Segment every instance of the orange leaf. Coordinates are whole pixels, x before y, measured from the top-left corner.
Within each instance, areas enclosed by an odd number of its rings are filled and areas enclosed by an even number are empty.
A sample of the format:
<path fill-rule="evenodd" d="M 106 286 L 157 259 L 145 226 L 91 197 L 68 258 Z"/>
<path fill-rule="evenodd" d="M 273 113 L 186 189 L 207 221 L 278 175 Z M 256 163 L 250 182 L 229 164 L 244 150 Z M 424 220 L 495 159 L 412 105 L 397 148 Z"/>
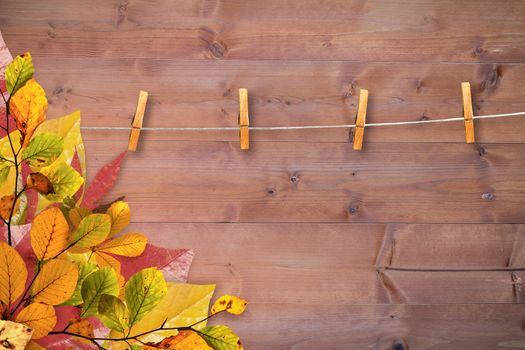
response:
<path fill-rule="evenodd" d="M 41 338 L 45 336 L 53 329 L 56 324 L 57 320 L 55 310 L 52 306 L 39 303 L 32 303 L 21 311 L 16 318 L 16 322 L 19 322 L 25 324 L 33 329 L 33 334 L 32 339 L 37 339 Z"/>
<path fill-rule="evenodd" d="M 106 242 L 96 249 L 97 251 L 102 252 L 109 253 L 117 255 L 129 257 L 133 257 L 140 256 L 145 249 L 147 242 L 147 238 L 145 235 L 138 233 L 129 233 L 124 235 Z"/>
<path fill-rule="evenodd" d="M 98 266 L 102 268 L 105 267 L 110 267 L 114 269 L 118 276 L 120 274 L 121 266 L 119 261 L 113 257 L 107 254 L 99 252 L 94 252 L 94 255 Z"/>
<path fill-rule="evenodd" d="M 16 120 L 17 128 L 21 131 L 23 142 L 22 147 L 27 146 L 35 130 L 45 119 L 45 114 L 48 106 L 48 102 L 43 88 L 33 79 L 31 79 L 12 96 L 10 103 L 10 110 Z"/>
<path fill-rule="evenodd" d="M 167 338 L 158 343 L 154 344 L 145 345 L 143 350 L 160 349 L 185 350 L 212 350 L 212 348 L 207 345 L 206 341 L 202 338 L 194 331 L 182 330 L 175 336 Z"/>
<path fill-rule="evenodd" d="M 0 215 L 4 220 L 8 221 L 11 214 L 11 210 L 13 209 L 13 213 L 13 217 L 17 211 L 20 203 L 20 199 L 18 199 L 14 207 L 14 209 L 13 207 L 13 203 L 15 198 L 15 195 L 10 195 L 6 196 L 3 196 L 0 200 Z"/>
<path fill-rule="evenodd" d="M 75 264 L 65 260 L 60 259 L 58 260 L 50 260 L 46 263 L 45 263 L 35 281 L 32 289 L 33 301 L 51 305 L 57 305 L 62 303 L 69 299 L 75 290 L 78 278 L 78 270 Z"/>
<path fill-rule="evenodd" d="M 30 232 L 31 244 L 36 256 L 40 260 L 45 260 L 56 257 L 59 254 L 67 247 L 68 243 L 69 224 L 59 208 L 54 207 L 46 210 L 39 214 L 33 221 Z"/>
<path fill-rule="evenodd" d="M 94 330 L 93 326 L 89 320 L 85 318 L 80 318 L 78 319 L 69 320 L 69 324 L 66 330 L 69 332 L 87 337 L 94 338 Z M 79 340 L 87 343 L 91 343 L 89 340 L 79 337 L 76 338 Z"/>
<path fill-rule="evenodd" d="M 24 291 L 24 289 L 28 273 L 23 260 L 19 253 L 13 248 L 3 241 L 0 241 L 0 301 L 9 306 L 21 296 Z"/>

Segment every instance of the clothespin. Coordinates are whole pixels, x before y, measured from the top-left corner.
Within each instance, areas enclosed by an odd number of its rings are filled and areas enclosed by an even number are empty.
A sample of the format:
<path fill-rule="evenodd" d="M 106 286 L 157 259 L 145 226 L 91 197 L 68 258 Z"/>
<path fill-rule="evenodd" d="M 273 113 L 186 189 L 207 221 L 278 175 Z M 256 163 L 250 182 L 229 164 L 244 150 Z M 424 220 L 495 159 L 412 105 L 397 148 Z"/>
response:
<path fill-rule="evenodd" d="M 474 125 L 473 118 L 473 113 L 471 91 L 471 87 L 469 82 L 462 82 L 461 85 L 462 92 L 463 110 L 464 122 L 465 126 L 466 138 L 466 143 L 474 143 L 475 141 Z"/>
<path fill-rule="evenodd" d="M 139 96 L 135 112 L 132 123 L 132 127 L 128 145 L 128 150 L 134 152 L 136 151 L 141 130 L 148 96 L 148 92 L 140 90 Z"/>
<path fill-rule="evenodd" d="M 248 103 L 248 91 L 244 88 L 239 88 L 239 117 L 238 121 L 239 125 L 240 147 L 243 150 L 249 150 L 249 126 Z"/>
<path fill-rule="evenodd" d="M 358 151 L 362 149 L 362 145 L 364 136 L 364 131 L 366 119 L 366 115 L 368 99 L 368 90 L 364 89 L 360 89 L 360 94 L 358 100 L 358 107 L 356 116 L 353 149 Z"/>

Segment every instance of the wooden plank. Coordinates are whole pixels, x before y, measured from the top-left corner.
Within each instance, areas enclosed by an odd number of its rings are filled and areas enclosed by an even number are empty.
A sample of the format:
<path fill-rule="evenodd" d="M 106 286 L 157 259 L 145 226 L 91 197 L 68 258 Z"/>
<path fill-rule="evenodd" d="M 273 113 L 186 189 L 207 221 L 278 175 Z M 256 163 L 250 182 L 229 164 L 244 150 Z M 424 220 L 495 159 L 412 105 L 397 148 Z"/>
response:
<path fill-rule="evenodd" d="M 122 168 L 124 174 L 111 194 L 111 199 L 125 195 L 132 205 L 141 209 L 136 213 L 138 221 L 203 222 L 353 222 L 472 223 L 523 223 L 525 219 L 523 208 L 525 204 L 525 144 L 500 144 L 486 145 L 482 155 L 477 148 L 464 144 L 448 144 L 388 143 L 372 144 L 361 152 L 354 152 L 349 143 L 333 143 L 265 142 L 252 144 L 250 154 L 239 150 L 238 142 L 198 142 L 160 141 L 143 143 L 141 152 L 129 155 Z M 86 142 L 90 166 L 96 169 L 115 157 L 119 143 L 113 140 Z M 122 150 L 128 144 L 123 140 Z"/>
<path fill-rule="evenodd" d="M 524 37 L 522 27 L 525 16 L 525 5 L 519 0 L 505 2 L 505 7 L 491 0 L 462 2 L 460 11 L 455 1 L 420 1 L 416 3 L 373 1 L 323 1 L 309 0 L 299 3 L 289 0 L 262 4 L 256 1 L 198 1 L 185 2 L 165 0 L 157 2 L 154 6 L 147 2 L 98 1 L 90 7 L 78 0 L 66 3 L 58 0 L 35 5 L 34 1 L 4 0 L 0 21 L 8 43 L 15 52 L 35 48 L 34 56 L 79 57 L 158 58 L 163 57 L 202 59 L 273 59 L 378 61 L 493 62 L 523 62 L 525 55 Z"/>
<path fill-rule="evenodd" d="M 284 305 L 309 304 L 317 305 L 402 303 L 406 304 L 475 303 L 517 303 L 523 300 L 522 292 L 516 293 L 511 275 L 514 269 L 520 275 L 525 268 L 525 261 L 516 261 L 509 266 L 506 262 L 514 253 L 512 246 L 523 246 L 525 235 L 525 225 L 404 225 L 275 223 L 253 224 L 155 223 L 133 223 L 129 230 L 148 233 L 151 242 L 166 247 L 192 247 L 197 252 L 189 279 L 194 283 L 208 283 L 213 280 L 218 284 L 217 294 L 237 293 L 256 303 L 280 303 Z M 389 266 L 380 266 L 375 262 L 383 257 L 384 243 L 394 235 L 397 239 L 395 257 Z M 463 257 L 450 258 L 446 255 L 448 250 L 456 251 L 461 244 Z M 403 262 L 399 254 L 406 256 L 405 261 L 422 261 L 421 267 Z M 431 250 L 423 243 L 416 243 L 428 239 Z"/>
<path fill-rule="evenodd" d="M 48 59 L 36 56 L 37 78 L 45 87 L 50 102 L 48 118 L 56 117 L 80 108 L 84 126 L 129 126 L 135 106 L 137 92 L 142 89 L 150 91 L 146 127 L 190 127 L 237 126 L 239 107 L 236 92 L 238 87 L 247 87 L 250 92 L 250 112 L 251 126 L 353 124 L 357 108 L 357 95 L 360 88 L 365 87 L 374 95 L 367 108 L 367 122 L 408 121 L 454 117 L 461 117 L 462 103 L 458 88 L 461 81 L 472 81 L 475 115 L 524 111 L 525 103 L 519 93 L 521 84 L 525 79 L 525 65 L 482 65 L 404 64 L 336 62 L 302 62 L 230 61 L 201 62 L 166 60 L 122 60 Z M 367 128 L 367 143 L 383 142 L 464 142 L 464 128 L 462 122 L 395 127 Z M 504 119 L 476 120 L 477 140 L 482 143 L 525 142 L 525 117 L 513 117 Z M 251 141 L 309 141 L 313 142 L 350 141 L 348 129 L 324 129 L 326 130 L 251 132 Z M 180 140 L 238 140 L 238 132 L 155 132 L 142 133 L 143 140 L 157 139 Z M 87 138 L 127 137 L 127 132 L 99 133 L 86 134 Z"/>
<path fill-rule="evenodd" d="M 467 350 L 475 349 L 494 350 L 521 348 L 525 345 L 523 338 L 522 322 L 525 305 L 493 304 L 461 305 L 349 305 L 345 304 L 333 305 L 308 305 L 303 302 L 299 304 L 259 303 L 250 304 L 247 313 L 239 317 L 221 317 L 211 323 L 228 323 L 241 337 L 245 348 L 282 350 L 289 349 L 369 349 L 388 350 L 392 349 Z"/>

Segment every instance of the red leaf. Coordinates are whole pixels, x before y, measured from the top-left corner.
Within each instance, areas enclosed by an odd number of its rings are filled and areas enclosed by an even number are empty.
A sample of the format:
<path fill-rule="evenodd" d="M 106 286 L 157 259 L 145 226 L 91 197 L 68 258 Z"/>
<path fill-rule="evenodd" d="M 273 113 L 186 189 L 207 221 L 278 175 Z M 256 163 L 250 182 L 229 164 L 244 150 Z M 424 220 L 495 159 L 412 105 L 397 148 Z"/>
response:
<path fill-rule="evenodd" d="M 126 154 L 126 150 L 120 154 L 111 162 L 101 168 L 87 189 L 84 196 L 83 202 L 81 206 L 89 209 L 93 209 L 97 206 L 95 203 L 101 199 L 113 186 L 119 174 L 121 164 Z"/>
<path fill-rule="evenodd" d="M 172 249 L 155 246 L 148 243 L 143 254 L 137 257 L 131 257 L 115 256 L 121 263 L 121 274 L 127 279 L 136 272 L 145 268 L 154 266 L 161 270 L 166 280 L 172 282 L 186 282 L 188 277 L 190 266 L 194 256 L 194 251 L 187 249 Z"/>

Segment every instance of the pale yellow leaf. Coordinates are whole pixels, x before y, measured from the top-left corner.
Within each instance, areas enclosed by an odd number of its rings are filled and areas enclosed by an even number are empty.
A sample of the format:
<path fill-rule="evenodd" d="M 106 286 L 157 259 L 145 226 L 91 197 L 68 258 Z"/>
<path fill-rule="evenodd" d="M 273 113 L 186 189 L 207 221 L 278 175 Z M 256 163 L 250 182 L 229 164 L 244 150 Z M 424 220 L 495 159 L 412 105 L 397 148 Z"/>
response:
<path fill-rule="evenodd" d="M 23 139 L 23 147 L 27 146 L 35 130 L 45 119 L 45 114 L 48 106 L 48 102 L 44 90 L 34 79 L 30 79 L 24 86 L 20 88 L 10 100 L 10 110 L 16 121 L 17 129 L 21 132 Z"/>
<path fill-rule="evenodd" d="M 33 221 L 30 232 L 31 244 L 36 256 L 40 260 L 46 260 L 55 257 L 65 250 L 68 244 L 69 225 L 67 221 L 59 208 L 55 207 L 48 209 L 37 215 Z"/>
<path fill-rule="evenodd" d="M 129 233 L 114 239 L 108 241 L 104 243 L 95 250 L 102 252 L 109 253 L 122 256 L 133 257 L 140 256 L 145 249 L 147 242 L 147 238 L 145 235 L 138 233 Z"/>
<path fill-rule="evenodd" d="M 32 339 L 38 339 L 43 337 L 47 335 L 54 327 L 56 325 L 57 319 L 54 307 L 52 306 L 39 303 L 32 303 L 21 311 L 16 318 L 16 322 L 19 322 L 25 324 L 33 329 L 33 334 Z"/>
<path fill-rule="evenodd" d="M 23 294 L 28 272 L 23 260 L 19 253 L 13 248 L 3 241 L 0 241 L 0 301 L 7 305 L 11 305 L 15 301 Z"/>
<path fill-rule="evenodd" d="M 127 202 L 121 201 L 117 201 L 113 203 L 108 209 L 106 213 L 111 216 L 111 227 L 110 236 L 114 235 L 120 232 L 129 225 L 131 218 L 131 212 Z"/>
<path fill-rule="evenodd" d="M 33 285 L 32 291 L 33 301 L 51 305 L 57 305 L 62 303 L 69 299 L 75 290 L 78 278 L 78 272 L 77 267 L 75 264 L 63 259 L 56 260 L 51 260 L 44 264 Z"/>
<path fill-rule="evenodd" d="M 30 340 L 32 335 L 32 329 L 25 325 L 20 323 L 4 320 L 0 320 L 0 328 L 3 332 L 0 332 L 0 349 L 17 350 L 23 350 L 26 346 Z"/>

